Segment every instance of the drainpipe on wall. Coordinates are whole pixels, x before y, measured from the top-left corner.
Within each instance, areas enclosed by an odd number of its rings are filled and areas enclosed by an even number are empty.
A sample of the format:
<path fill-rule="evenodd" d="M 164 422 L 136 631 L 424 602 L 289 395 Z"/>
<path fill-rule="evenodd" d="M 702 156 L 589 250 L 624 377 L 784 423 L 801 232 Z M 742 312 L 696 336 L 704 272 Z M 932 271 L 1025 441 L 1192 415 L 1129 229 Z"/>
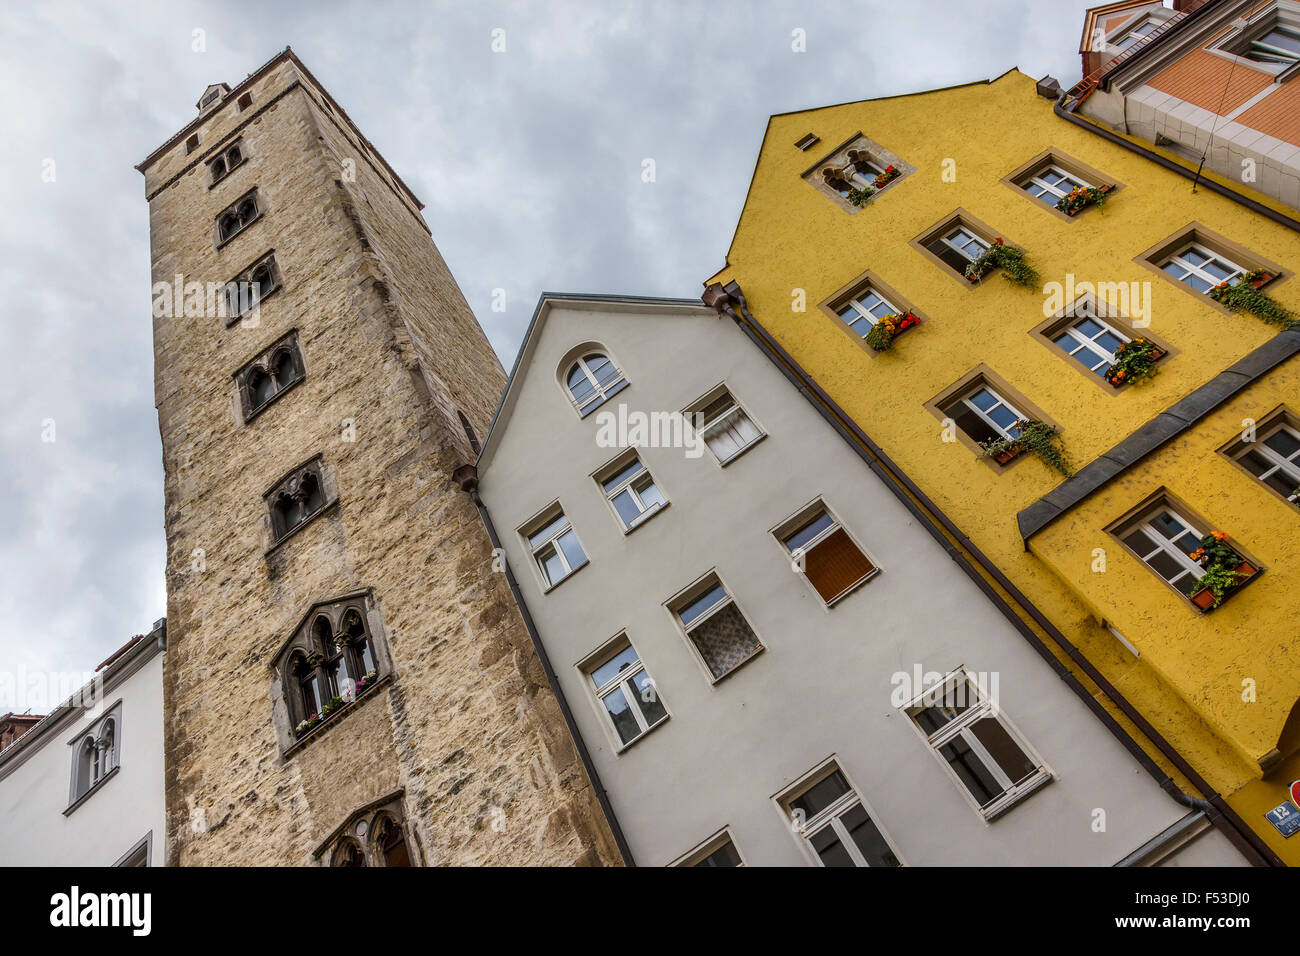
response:
<path fill-rule="evenodd" d="M 724 286 L 713 282 L 700 297 L 706 306 L 733 319 L 743 332 L 770 359 L 931 534 L 972 581 L 981 589 L 1035 650 L 1147 772 L 1181 805 L 1202 811 L 1253 865 L 1285 866 L 1283 862 L 1157 730 L 1136 709 L 956 525 L 883 451 L 751 314 L 739 284 L 733 281 Z M 1044 630 L 1061 649 L 1207 799 L 1201 800 L 1185 793 L 1027 625 L 972 564 L 967 554 Z M 965 552 L 953 546 L 944 532 L 958 542 Z"/>
<path fill-rule="evenodd" d="M 545 649 L 530 612 L 508 562 L 502 560 L 504 572 L 512 595 L 553 694 L 557 701 L 581 761 L 625 865 L 629 867 L 636 867 L 632 853 L 604 788 Z M 453 473 L 453 480 L 469 494 L 477 509 L 492 546 L 499 554 L 504 555 L 500 540 L 485 504 L 478 494 L 478 477 L 476 465 L 459 466 Z"/>

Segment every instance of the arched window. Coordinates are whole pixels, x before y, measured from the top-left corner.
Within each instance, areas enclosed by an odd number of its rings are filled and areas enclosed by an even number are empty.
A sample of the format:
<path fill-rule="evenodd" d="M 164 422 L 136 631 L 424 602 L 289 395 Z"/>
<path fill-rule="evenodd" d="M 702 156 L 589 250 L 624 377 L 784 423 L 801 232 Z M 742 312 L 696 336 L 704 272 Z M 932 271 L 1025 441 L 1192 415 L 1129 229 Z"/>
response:
<path fill-rule="evenodd" d="M 372 845 L 376 854 L 386 867 L 411 867 L 411 862 L 403 830 L 386 814 L 381 814 L 374 823 Z"/>
<path fill-rule="evenodd" d="M 277 391 L 275 383 L 270 375 L 260 369 L 255 369 L 250 376 L 249 387 L 250 395 L 255 407 L 259 407 L 267 402 Z"/>
<path fill-rule="evenodd" d="M 256 194 L 250 193 L 228 209 L 222 212 L 218 218 L 220 240 L 223 242 L 231 238 L 258 218 L 259 210 Z"/>
<path fill-rule="evenodd" d="M 97 742 L 97 747 L 100 754 L 100 772 L 97 781 L 113 769 L 116 764 L 115 737 L 115 727 L 113 719 L 104 721 L 103 727 Z"/>
<path fill-rule="evenodd" d="M 585 416 L 628 384 L 621 370 L 603 353 L 594 351 L 583 355 L 571 364 L 565 374 L 564 381 L 568 393 L 580 415 Z"/>
<path fill-rule="evenodd" d="M 214 181 L 224 176 L 227 171 L 227 168 L 224 159 L 218 156 L 211 164 L 212 174 Z"/>
<path fill-rule="evenodd" d="M 276 656 L 275 669 L 282 683 L 281 694 L 289 720 L 284 745 L 286 749 L 314 729 L 368 694 L 386 675 L 368 619 L 368 591 L 333 601 L 314 605 Z"/>
<path fill-rule="evenodd" d="M 338 844 L 331 858 L 330 867 L 362 867 L 366 865 L 363 850 L 353 839 L 345 839 Z"/>
<path fill-rule="evenodd" d="M 77 741 L 73 751 L 72 780 L 70 790 L 70 804 L 75 804 L 106 780 L 118 766 L 120 714 L 121 708 L 120 702 L 84 732 Z"/>
<path fill-rule="evenodd" d="M 279 352 L 273 361 L 273 369 L 276 391 L 284 389 L 297 378 L 297 366 L 292 353 L 286 348 Z"/>
<path fill-rule="evenodd" d="M 267 497 L 271 518 L 273 540 L 278 542 L 326 508 L 326 500 L 320 471 L 321 463 L 318 458 L 301 467 L 281 482 Z"/>
<path fill-rule="evenodd" d="M 96 780 L 97 750 L 93 736 L 88 736 L 82 740 L 78 749 L 76 761 L 73 800 L 77 799 L 86 793 Z"/>
<path fill-rule="evenodd" d="M 303 377 L 303 367 L 295 333 L 290 333 L 266 350 L 236 374 L 246 421 L 255 415 L 274 398 Z M 263 288 L 260 294 L 265 297 L 267 290 Z"/>

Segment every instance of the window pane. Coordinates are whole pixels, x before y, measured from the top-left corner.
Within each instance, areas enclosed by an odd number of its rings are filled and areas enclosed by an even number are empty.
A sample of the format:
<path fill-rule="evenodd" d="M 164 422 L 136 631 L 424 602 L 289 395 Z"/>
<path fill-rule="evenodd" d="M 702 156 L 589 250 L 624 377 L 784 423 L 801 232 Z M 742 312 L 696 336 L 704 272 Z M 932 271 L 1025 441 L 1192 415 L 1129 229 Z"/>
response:
<path fill-rule="evenodd" d="M 587 559 L 573 531 L 568 529 L 558 539 L 558 543 L 571 569 L 576 570 L 586 563 Z"/>
<path fill-rule="evenodd" d="M 732 842 L 728 840 L 724 844 L 693 865 L 697 867 L 740 867 L 741 861 L 738 852 Z"/>
<path fill-rule="evenodd" d="M 804 821 L 810 820 L 837 801 L 841 797 L 850 792 L 850 787 L 840 770 L 836 770 L 789 802 L 791 812 L 802 811 Z"/>
<path fill-rule="evenodd" d="M 1002 438 L 1003 437 L 964 403 L 958 403 L 945 410 L 945 415 L 953 419 L 962 432 L 976 442 L 983 442 Z"/>
<path fill-rule="evenodd" d="M 1152 517 L 1149 522 L 1152 527 L 1167 538 L 1173 540 L 1188 531 L 1187 526 L 1168 511 L 1161 511 Z"/>
<path fill-rule="evenodd" d="M 1000 399 L 987 388 L 981 388 L 969 397 L 969 401 L 981 410 L 987 412 L 997 404 Z"/>
<path fill-rule="evenodd" d="M 898 867 L 900 863 L 860 803 L 844 813 L 840 818 L 851 838 L 863 855 L 869 866 Z"/>
<path fill-rule="evenodd" d="M 691 631 L 690 636 L 714 678 L 720 678 L 742 663 L 758 650 L 761 646 L 734 602 L 723 607 Z"/>
<path fill-rule="evenodd" d="M 1157 547 L 1155 543 L 1146 533 L 1141 530 L 1135 530 L 1124 538 L 1124 542 L 1139 555 L 1144 557 Z"/>
<path fill-rule="evenodd" d="M 1089 318 L 1084 318 L 1075 327 L 1087 338 L 1093 338 L 1103 331 L 1103 327 L 1095 321 Z"/>
<path fill-rule="evenodd" d="M 565 516 L 561 513 L 549 521 L 541 528 L 536 531 L 529 534 L 528 539 L 531 545 L 535 547 L 545 541 L 566 524 L 567 520 Z"/>
<path fill-rule="evenodd" d="M 1018 419 L 1017 415 L 1005 405 L 999 405 L 987 413 L 996 424 L 1009 431 Z"/>
<path fill-rule="evenodd" d="M 831 868 L 855 867 L 856 865 L 848 852 L 843 846 L 832 826 L 828 825 L 808 837 L 809 842 L 817 853 L 824 866 Z"/>
<path fill-rule="evenodd" d="M 1300 451 L 1300 441 L 1289 431 L 1285 429 L 1280 429 L 1264 440 L 1264 444 L 1284 458 L 1290 458 Z"/>
<path fill-rule="evenodd" d="M 1035 772 L 1037 768 L 1027 754 L 1022 750 L 999 720 L 993 717 L 983 717 L 971 726 L 971 731 L 1010 780 L 1014 783 L 1021 781 Z"/>
<path fill-rule="evenodd" d="M 634 521 L 640 516 L 641 512 L 630 491 L 623 491 L 611 500 L 616 511 L 626 527 L 630 528 Z"/>
<path fill-rule="evenodd" d="M 966 742 L 959 736 L 950 742 L 939 748 L 939 752 L 948 762 L 960 780 L 982 808 L 1005 791 L 974 753 Z"/>
<path fill-rule="evenodd" d="M 1284 497 L 1288 497 L 1297 491 L 1297 486 L 1300 486 L 1300 480 L 1283 469 L 1280 469 L 1265 479 L 1265 483 Z"/>
<path fill-rule="evenodd" d="M 566 573 L 561 560 L 554 547 L 549 546 L 537 556 L 545 579 L 548 584 L 555 584 L 564 577 Z"/>
<path fill-rule="evenodd" d="M 629 645 L 604 664 L 592 671 L 590 676 L 596 687 L 602 687 L 622 671 L 636 662 L 638 658 L 636 650 Z"/>
<path fill-rule="evenodd" d="M 653 482 L 647 480 L 636 489 L 642 500 L 643 504 L 647 510 L 651 510 L 656 506 L 662 506 L 667 502 L 657 487 Z"/>
<path fill-rule="evenodd" d="M 1182 564 L 1166 552 L 1162 550 L 1147 560 L 1149 566 L 1167 580 L 1171 580 L 1180 574 L 1187 570 Z"/>
<path fill-rule="evenodd" d="M 804 574 L 823 600 L 829 603 L 862 581 L 874 570 L 874 564 L 862 553 L 843 528 L 838 528 L 806 551 L 804 563 Z"/>
<path fill-rule="evenodd" d="M 632 713 L 628 702 L 621 687 L 602 697 L 602 702 L 610 716 L 621 741 L 627 744 L 641 734 L 640 727 Z"/>
<path fill-rule="evenodd" d="M 1244 454 L 1239 456 L 1237 460 L 1253 474 L 1258 477 L 1275 466 L 1275 463 L 1255 449 L 1250 449 Z"/>
<path fill-rule="evenodd" d="M 642 715 L 647 725 L 652 726 L 665 717 L 667 713 L 659 697 L 657 686 L 653 682 L 648 674 L 643 669 L 632 678 Z"/>
<path fill-rule="evenodd" d="M 833 522 L 827 512 L 822 512 L 783 539 L 783 543 L 791 552 L 803 546 L 819 534 L 832 526 Z"/>
<path fill-rule="evenodd" d="M 630 477 L 643 469 L 642 463 L 638 459 L 630 462 L 611 476 L 602 481 L 602 486 L 607 493 L 617 486 Z"/>
<path fill-rule="evenodd" d="M 725 589 L 719 584 L 712 587 L 702 595 L 689 602 L 677 612 L 684 625 L 688 625 L 725 598 Z"/>

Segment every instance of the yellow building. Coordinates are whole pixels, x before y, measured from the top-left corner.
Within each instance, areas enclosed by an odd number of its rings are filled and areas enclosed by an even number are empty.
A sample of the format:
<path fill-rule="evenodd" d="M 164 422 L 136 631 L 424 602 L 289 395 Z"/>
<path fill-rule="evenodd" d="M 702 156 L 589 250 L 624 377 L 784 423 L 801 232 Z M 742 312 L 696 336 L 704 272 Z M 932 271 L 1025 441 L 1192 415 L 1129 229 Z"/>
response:
<path fill-rule="evenodd" d="M 1185 793 L 1216 808 L 1218 820 L 1267 862 L 1300 862 L 1300 840 L 1286 840 L 1264 814 L 1287 801 L 1287 785 L 1300 775 L 1300 718 L 1290 719 L 1300 695 L 1300 597 L 1290 584 L 1300 570 L 1299 512 L 1286 486 L 1300 482 L 1300 372 L 1300 334 L 1227 307 L 1207 294 L 1219 280 L 1241 278 L 1253 298 L 1300 309 L 1292 271 L 1300 256 L 1300 226 L 1280 205 L 1229 182 L 1195 176 L 1195 166 L 1054 110 L 1052 88 L 1014 70 L 992 81 L 772 116 L 724 269 L 708 280 L 705 298 L 763 336 L 871 457 L 946 527 L 951 546 L 1080 680 Z M 1206 571 L 1237 559 L 1218 591 L 1197 590 Z M 1219 553 L 1193 560 L 1200 535 L 1227 532 Z M 1021 286 L 1009 247 L 1019 248 L 1033 271 Z M 1063 451 L 1070 480 L 1047 463 L 1053 448 Z M 878 321 L 886 315 L 913 316 L 900 331 Z M 972 257 L 992 269 L 968 278 Z"/>

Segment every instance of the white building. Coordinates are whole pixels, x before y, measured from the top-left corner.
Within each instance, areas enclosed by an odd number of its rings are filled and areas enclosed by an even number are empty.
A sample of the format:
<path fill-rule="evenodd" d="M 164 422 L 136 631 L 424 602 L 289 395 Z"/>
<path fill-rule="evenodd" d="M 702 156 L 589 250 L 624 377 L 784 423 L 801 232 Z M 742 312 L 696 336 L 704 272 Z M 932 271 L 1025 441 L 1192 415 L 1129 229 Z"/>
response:
<path fill-rule="evenodd" d="M 101 665 L 92 681 L 0 751 L 0 866 L 163 866 L 165 841 L 162 665 L 165 642 L 165 622 L 160 621 L 149 634 L 136 637 Z"/>
<path fill-rule="evenodd" d="M 684 300 L 543 296 L 479 459 L 476 495 L 501 548 L 632 856 L 638 865 L 985 865 L 1242 864 L 1244 859 L 1201 811 L 1175 801 L 1066 683 L 935 539 L 920 512 L 913 512 L 731 319 Z M 702 414 L 704 442 L 680 428 L 676 413 Z"/>

